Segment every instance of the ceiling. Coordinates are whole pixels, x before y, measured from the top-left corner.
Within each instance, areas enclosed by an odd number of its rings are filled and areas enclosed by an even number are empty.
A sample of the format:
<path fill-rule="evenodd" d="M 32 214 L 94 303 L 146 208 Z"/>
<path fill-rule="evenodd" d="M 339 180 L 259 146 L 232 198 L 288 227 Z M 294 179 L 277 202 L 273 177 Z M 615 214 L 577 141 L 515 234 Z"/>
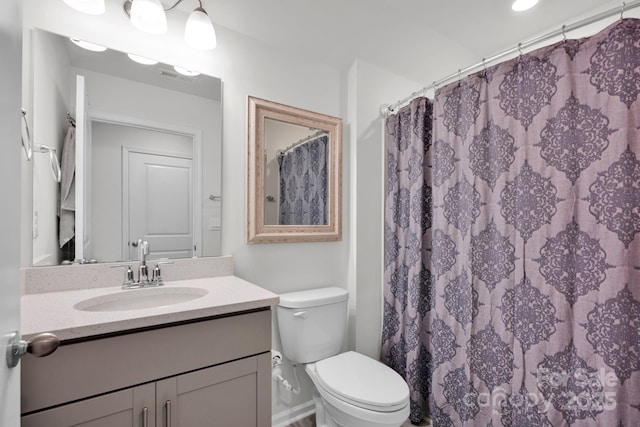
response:
<path fill-rule="evenodd" d="M 464 68 L 529 39 L 598 12 L 622 6 L 622 1 L 594 0 L 543 0 L 532 10 L 519 13 L 511 11 L 509 0 L 239 0 L 203 0 L 204 5 L 216 26 L 222 26 L 272 45 L 304 55 L 308 55 L 340 68 L 348 67 L 357 58 L 388 70 L 420 83 L 430 82 L 452 73 L 451 64 L 460 61 L 459 68 Z M 195 8 L 197 0 L 186 0 L 178 7 L 186 11 Z M 171 0 L 162 0 L 165 5 L 172 4 Z"/>

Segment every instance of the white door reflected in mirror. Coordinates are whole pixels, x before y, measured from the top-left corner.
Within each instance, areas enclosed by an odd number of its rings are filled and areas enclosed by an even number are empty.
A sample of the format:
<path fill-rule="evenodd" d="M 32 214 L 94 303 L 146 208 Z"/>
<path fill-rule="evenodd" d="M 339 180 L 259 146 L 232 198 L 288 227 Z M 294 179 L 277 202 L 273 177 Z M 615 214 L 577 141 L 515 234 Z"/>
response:
<path fill-rule="evenodd" d="M 191 257 L 193 253 L 192 198 L 192 159 L 174 155 L 124 150 L 123 157 L 127 159 L 123 172 L 123 200 L 128 201 L 123 204 L 123 217 L 128 219 L 129 230 L 125 224 L 123 241 L 132 242 L 141 239 L 149 242 L 149 259 L 170 258 L 184 258 Z M 138 260 L 138 250 L 129 244 L 124 260 Z"/>

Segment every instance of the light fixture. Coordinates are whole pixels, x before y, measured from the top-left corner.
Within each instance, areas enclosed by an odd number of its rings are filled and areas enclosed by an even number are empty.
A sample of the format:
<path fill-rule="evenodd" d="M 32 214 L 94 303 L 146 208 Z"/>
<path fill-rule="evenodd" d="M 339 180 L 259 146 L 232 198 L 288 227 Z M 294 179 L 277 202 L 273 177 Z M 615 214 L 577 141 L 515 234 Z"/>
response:
<path fill-rule="evenodd" d="M 524 11 L 529 9 L 535 6 L 538 2 L 538 0 L 515 0 L 512 5 L 512 10 L 518 12 Z"/>
<path fill-rule="evenodd" d="M 76 45 L 84 49 L 96 52 L 102 52 L 107 50 L 108 49 L 104 46 L 89 42 L 76 38 L 70 37 L 70 40 Z"/>
<path fill-rule="evenodd" d="M 207 50 L 214 49 L 217 43 L 215 31 L 213 25 L 206 12 L 202 7 L 198 7 L 191 12 L 186 24 L 184 37 L 187 44 L 196 49 Z"/>
<path fill-rule="evenodd" d="M 161 34 L 167 32 L 166 12 L 172 11 L 179 4 L 185 0 L 178 0 L 171 6 L 165 9 L 162 5 L 159 0 L 127 0 L 124 4 L 124 9 L 134 26 L 142 31 L 153 34 Z M 184 37 L 187 44 L 193 48 L 207 50 L 215 48 L 217 43 L 215 31 L 211 20 L 202 5 L 202 1 L 198 0 L 199 6 L 192 11 L 189 16 L 186 23 Z"/>
<path fill-rule="evenodd" d="M 194 71 L 178 66 L 174 66 L 173 68 L 179 73 L 186 76 L 193 77 L 198 76 L 200 73 L 196 71 Z"/>
<path fill-rule="evenodd" d="M 128 53 L 127 55 L 131 60 L 140 64 L 147 65 L 154 65 L 158 63 L 158 61 L 141 56 Z"/>
<path fill-rule="evenodd" d="M 130 2 L 130 22 L 139 30 L 152 34 L 164 34 L 167 30 L 167 24 L 165 11 L 159 0 L 133 0 Z M 125 11 L 127 7 L 125 2 Z"/>
<path fill-rule="evenodd" d="M 74 9 L 79 11 L 83 13 L 94 15 L 102 15 L 105 11 L 105 0 L 63 0 L 65 4 L 66 4 Z"/>

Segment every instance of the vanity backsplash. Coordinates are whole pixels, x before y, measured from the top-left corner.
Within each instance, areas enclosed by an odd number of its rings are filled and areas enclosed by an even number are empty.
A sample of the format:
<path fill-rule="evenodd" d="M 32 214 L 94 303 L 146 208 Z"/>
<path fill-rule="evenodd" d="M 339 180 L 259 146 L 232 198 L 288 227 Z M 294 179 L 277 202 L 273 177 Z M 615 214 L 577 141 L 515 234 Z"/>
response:
<path fill-rule="evenodd" d="M 139 262 L 116 262 L 118 263 L 80 264 L 44 267 L 30 267 L 21 269 L 21 289 L 23 295 L 36 293 L 66 291 L 84 289 L 121 286 L 125 277 L 126 267 L 115 268 L 119 266 L 131 265 L 134 271 Z M 171 260 L 169 264 L 162 264 L 162 276 L 164 281 L 186 280 L 233 275 L 234 271 L 233 257 L 229 256 L 209 257 L 178 259 Z M 155 265 L 155 261 L 149 261 L 148 265 Z"/>

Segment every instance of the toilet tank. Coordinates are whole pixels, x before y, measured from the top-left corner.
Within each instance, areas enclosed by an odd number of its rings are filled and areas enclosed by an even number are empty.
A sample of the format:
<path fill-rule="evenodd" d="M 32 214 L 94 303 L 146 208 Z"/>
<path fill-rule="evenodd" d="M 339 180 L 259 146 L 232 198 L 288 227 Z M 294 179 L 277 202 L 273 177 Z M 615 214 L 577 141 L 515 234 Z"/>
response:
<path fill-rule="evenodd" d="M 308 363 L 323 359 L 340 353 L 346 332 L 348 292 L 344 289 L 335 287 L 322 288 L 295 292 L 280 295 L 280 301 L 277 307 L 277 318 L 284 356 L 293 362 L 300 363 Z"/>

